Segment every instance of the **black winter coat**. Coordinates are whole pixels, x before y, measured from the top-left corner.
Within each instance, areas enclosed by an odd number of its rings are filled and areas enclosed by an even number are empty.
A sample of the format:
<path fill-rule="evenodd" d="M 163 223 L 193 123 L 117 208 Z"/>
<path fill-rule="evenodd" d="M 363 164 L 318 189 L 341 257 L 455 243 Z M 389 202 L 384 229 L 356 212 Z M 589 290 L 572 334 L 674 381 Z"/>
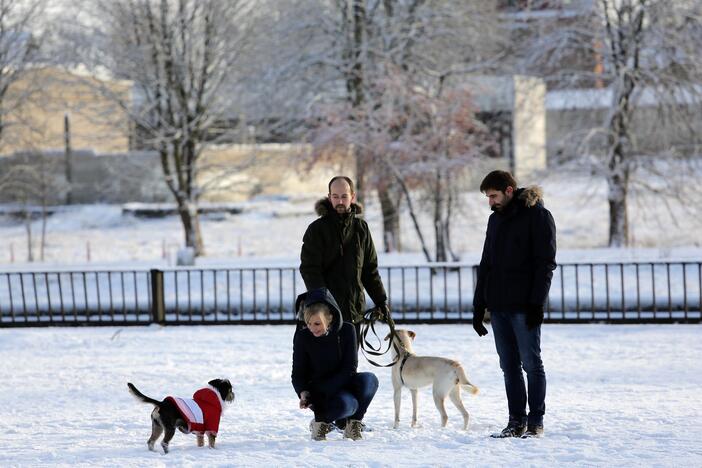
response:
<path fill-rule="evenodd" d="M 516 190 L 512 201 L 505 207 L 503 212 L 493 212 L 489 218 L 473 303 L 475 310 L 486 308 L 490 311 L 501 311 L 506 312 L 527 311 L 532 307 L 543 307 L 547 299 L 556 262 L 556 229 L 552 214 L 543 206 L 542 193 L 540 187 L 529 187 Z"/>
<path fill-rule="evenodd" d="M 314 406 L 316 412 L 324 409 L 329 398 L 335 395 L 346 386 L 357 372 L 358 364 L 355 327 L 350 323 L 342 321 L 341 312 L 333 297 L 328 293 L 324 300 L 330 307 L 334 317 L 325 336 L 315 337 L 308 328 L 300 328 L 295 333 L 293 343 L 292 383 L 298 398 L 302 391 L 309 391 L 311 396 L 310 401 Z M 308 301 L 304 303 L 309 306 Z"/>
<path fill-rule="evenodd" d="M 367 291 L 375 305 L 379 306 L 388 300 L 378 269 L 377 253 L 367 223 L 357 216 L 362 214 L 362 206 L 354 203 L 348 215 L 342 216 L 337 213 L 328 199 L 324 197 L 315 204 L 315 211 L 320 217 L 309 225 L 304 235 L 301 256 L 300 273 L 308 290 L 325 287 L 329 289 L 340 306 L 344 320 L 357 323 L 361 321 L 366 307 L 364 289 Z"/>

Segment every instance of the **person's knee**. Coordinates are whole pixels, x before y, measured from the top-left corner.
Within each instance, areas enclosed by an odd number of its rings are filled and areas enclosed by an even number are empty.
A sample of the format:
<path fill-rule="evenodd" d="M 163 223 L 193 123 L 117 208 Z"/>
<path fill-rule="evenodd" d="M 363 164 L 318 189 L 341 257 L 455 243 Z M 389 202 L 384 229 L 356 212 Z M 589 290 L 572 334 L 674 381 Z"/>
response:
<path fill-rule="evenodd" d="M 544 370 L 543 363 L 540 356 L 536 354 L 533 354 L 528 356 L 523 359 L 522 365 L 525 372 L 529 375 L 539 375 L 544 374 Z"/>
<path fill-rule="evenodd" d="M 356 375 L 359 381 L 359 386 L 362 392 L 367 395 L 374 395 L 379 387 L 379 382 L 377 377 L 375 374 L 368 372 L 364 372 Z"/>

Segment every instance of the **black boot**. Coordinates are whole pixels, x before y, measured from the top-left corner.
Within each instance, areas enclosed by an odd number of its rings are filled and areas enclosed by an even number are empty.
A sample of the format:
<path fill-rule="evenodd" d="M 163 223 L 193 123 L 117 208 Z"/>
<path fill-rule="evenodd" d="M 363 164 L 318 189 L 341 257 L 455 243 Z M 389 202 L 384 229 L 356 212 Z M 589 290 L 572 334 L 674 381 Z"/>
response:
<path fill-rule="evenodd" d="M 519 420 L 514 419 L 510 418 L 507 426 L 499 433 L 492 434 L 491 437 L 496 438 L 507 438 L 514 437 L 519 438 L 523 436 L 527 428 L 525 423 Z"/>
<path fill-rule="evenodd" d="M 544 435 L 544 430 L 543 425 L 528 425 L 527 428 L 526 432 L 522 435 L 522 438 L 540 438 Z"/>

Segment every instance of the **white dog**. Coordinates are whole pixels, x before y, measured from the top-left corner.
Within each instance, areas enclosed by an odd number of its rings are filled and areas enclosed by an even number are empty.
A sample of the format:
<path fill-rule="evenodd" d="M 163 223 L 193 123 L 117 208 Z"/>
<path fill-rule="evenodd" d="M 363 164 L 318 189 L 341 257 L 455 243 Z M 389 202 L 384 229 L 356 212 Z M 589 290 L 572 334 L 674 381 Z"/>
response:
<path fill-rule="evenodd" d="M 435 404 L 441 416 L 442 427 L 446 426 L 448 418 L 445 408 L 445 400 L 448 395 L 461 413 L 464 420 L 464 429 L 468 428 L 469 414 L 463 405 L 460 391 L 463 386 L 474 395 L 479 392 L 478 388 L 469 382 L 462 366 L 456 361 L 440 357 L 418 356 L 413 352 L 412 343 L 416 335 L 414 331 L 397 329 L 394 341 L 399 351 L 399 358 L 392 368 L 392 381 L 394 389 L 394 396 L 395 416 L 394 427 L 398 428 L 401 400 L 402 386 L 410 389 L 413 404 L 412 427 L 416 427 L 417 421 L 417 392 L 419 388 L 433 384 L 433 396 Z M 397 352 L 393 346 L 394 352 L 397 358 Z M 389 339 L 390 333 L 385 339 Z"/>

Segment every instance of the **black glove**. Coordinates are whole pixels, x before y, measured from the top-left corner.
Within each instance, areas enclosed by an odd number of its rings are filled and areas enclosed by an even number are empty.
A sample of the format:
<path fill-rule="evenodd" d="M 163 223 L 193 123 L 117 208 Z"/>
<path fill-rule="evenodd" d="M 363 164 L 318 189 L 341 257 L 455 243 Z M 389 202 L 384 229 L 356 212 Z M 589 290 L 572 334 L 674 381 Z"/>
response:
<path fill-rule="evenodd" d="M 526 322 L 529 330 L 530 330 L 543 323 L 544 319 L 544 310 L 543 305 L 537 305 L 531 304 L 527 306 Z"/>
<path fill-rule="evenodd" d="M 374 321 L 377 320 L 387 324 L 390 319 L 390 308 L 386 301 L 376 306 L 375 310 L 372 316 Z"/>
<path fill-rule="evenodd" d="M 482 337 L 488 334 L 487 330 L 483 324 L 484 319 L 486 310 L 484 307 L 479 307 L 474 310 L 473 317 L 472 321 L 473 327 L 477 334 Z"/>

